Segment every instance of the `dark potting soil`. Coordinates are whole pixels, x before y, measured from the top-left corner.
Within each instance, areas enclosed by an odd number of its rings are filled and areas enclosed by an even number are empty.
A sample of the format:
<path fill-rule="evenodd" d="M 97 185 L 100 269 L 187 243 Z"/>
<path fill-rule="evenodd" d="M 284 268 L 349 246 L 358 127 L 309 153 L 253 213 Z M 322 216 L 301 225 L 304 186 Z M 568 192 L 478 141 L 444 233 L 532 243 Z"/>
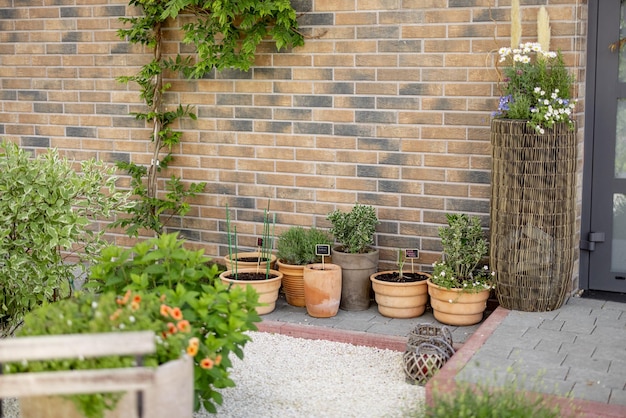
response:
<path fill-rule="evenodd" d="M 428 276 L 420 273 L 409 273 L 405 272 L 401 278 L 398 272 L 394 272 L 392 273 L 387 273 L 376 276 L 376 279 L 383 281 L 390 282 L 406 283 L 413 282 L 417 282 L 427 280 Z"/>
<path fill-rule="evenodd" d="M 245 281 L 264 280 L 271 279 L 277 277 L 277 275 L 271 273 L 267 279 L 265 272 L 262 271 L 258 272 L 244 272 L 238 273 L 236 279 L 234 274 L 230 274 L 227 278 L 231 280 Z"/>
<path fill-rule="evenodd" d="M 259 258 L 260 257 L 241 257 L 236 259 L 238 260 L 236 261 L 243 262 L 255 262 L 255 263 L 259 262 Z M 270 261 L 266 258 L 264 258 L 260 260 L 260 262 L 266 262 Z"/>

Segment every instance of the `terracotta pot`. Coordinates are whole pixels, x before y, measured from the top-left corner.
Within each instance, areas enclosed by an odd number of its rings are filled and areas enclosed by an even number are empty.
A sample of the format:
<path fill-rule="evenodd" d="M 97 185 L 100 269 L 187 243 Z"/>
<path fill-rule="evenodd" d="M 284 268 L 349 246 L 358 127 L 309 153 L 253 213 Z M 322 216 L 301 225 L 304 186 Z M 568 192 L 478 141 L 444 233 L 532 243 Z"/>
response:
<path fill-rule="evenodd" d="M 271 312 L 275 309 L 276 302 L 283 277 L 282 273 L 276 270 L 269 270 L 270 276 L 276 276 L 265 280 L 234 280 L 234 271 L 228 270 L 220 274 L 220 278 L 223 283 L 244 288 L 249 285 L 254 288 L 259 295 L 259 302 L 263 304 L 255 309 L 260 316 Z M 249 269 L 238 269 L 238 273 L 255 272 L 259 271 L 255 268 Z M 265 274 L 265 269 L 260 271 Z"/>
<path fill-rule="evenodd" d="M 378 271 L 379 251 L 375 250 L 368 253 L 358 254 L 346 253 L 338 250 L 342 247 L 337 247 L 332 250 L 333 263 L 341 266 L 342 272 L 342 291 L 340 308 L 344 310 L 353 311 L 367 310 L 370 306 L 372 289 L 371 286 L 370 276 Z"/>
<path fill-rule="evenodd" d="M 294 265 L 282 263 L 280 260 L 277 260 L 277 266 L 279 271 L 283 273 L 282 287 L 288 304 L 298 307 L 305 307 L 303 273 L 304 265 Z"/>
<path fill-rule="evenodd" d="M 257 266 L 264 271 L 268 262 L 266 260 L 259 263 L 258 261 L 237 261 L 237 269 L 252 268 L 256 268 Z M 262 254 L 259 252 L 239 252 L 233 254 L 233 259 L 250 258 L 254 258 L 258 259 Z M 227 254 L 224 258 L 225 264 L 228 270 L 233 269 L 231 258 Z M 270 268 L 274 269 L 276 260 L 276 256 L 270 253 Z"/>
<path fill-rule="evenodd" d="M 186 356 L 180 359 L 168 362 L 158 367 L 156 372 L 154 384 L 143 392 L 143 417 L 166 418 L 174 417 L 191 418 L 193 414 L 194 400 L 193 360 Z M 19 400 L 21 416 L 23 418 L 80 418 L 84 417 L 76 408 L 73 402 L 60 396 L 40 396 L 36 397 L 24 397 Z M 105 411 L 104 418 L 137 418 L 137 392 L 131 390 L 123 396 L 113 410 Z"/>
<path fill-rule="evenodd" d="M 335 316 L 339 308 L 342 290 L 342 268 L 338 265 L 326 263 L 317 263 L 305 266 L 303 270 L 304 291 L 305 303 L 308 314 L 313 317 L 324 318 Z"/>
<path fill-rule="evenodd" d="M 430 303 L 433 309 L 434 316 L 439 322 L 450 325 L 459 326 L 464 326 L 473 325 L 480 322 L 483 318 L 483 314 L 486 308 L 486 303 L 490 293 L 489 289 L 475 293 L 466 292 L 459 289 L 447 289 L 433 283 L 428 278 L 428 290 L 430 297 Z"/>
<path fill-rule="evenodd" d="M 395 273 L 398 271 L 384 271 L 371 275 L 370 278 L 375 295 L 375 299 L 378 305 L 378 310 L 381 315 L 393 318 L 412 318 L 420 316 L 424 313 L 428 299 L 428 288 L 426 280 L 411 282 L 391 282 L 377 279 L 377 277 L 384 274 Z M 419 272 L 429 278 L 430 274 Z"/>

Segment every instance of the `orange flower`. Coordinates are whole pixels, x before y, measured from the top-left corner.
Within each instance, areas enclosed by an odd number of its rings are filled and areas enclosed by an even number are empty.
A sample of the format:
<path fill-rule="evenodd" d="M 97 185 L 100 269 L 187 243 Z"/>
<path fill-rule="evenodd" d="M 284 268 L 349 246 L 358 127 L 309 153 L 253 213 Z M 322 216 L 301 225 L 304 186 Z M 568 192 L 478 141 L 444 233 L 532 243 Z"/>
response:
<path fill-rule="evenodd" d="M 131 291 L 129 290 L 128 289 L 123 298 L 120 299 L 118 296 L 117 303 L 121 305 L 125 305 L 127 304 L 129 300 L 131 295 Z"/>
<path fill-rule="evenodd" d="M 208 358 L 204 358 L 204 359 L 200 361 L 200 367 L 204 369 L 210 369 L 213 367 L 214 363 L 214 361 Z"/>
<path fill-rule="evenodd" d="M 177 320 L 181 320 L 183 319 L 183 315 L 181 310 L 177 307 L 170 309 L 170 313 L 173 319 Z"/>
<path fill-rule="evenodd" d="M 140 307 L 140 303 L 134 300 L 133 299 L 130 306 L 132 311 L 137 311 Z"/>
<path fill-rule="evenodd" d="M 222 355 L 220 354 L 219 353 L 216 357 L 215 361 L 215 365 L 218 366 L 221 364 L 222 359 Z"/>
<path fill-rule="evenodd" d="M 189 321 L 185 320 L 182 320 L 177 323 L 177 327 L 179 331 L 184 332 L 189 332 L 191 329 Z"/>
<path fill-rule="evenodd" d="M 194 337 L 189 340 L 189 346 L 192 346 L 199 347 L 200 342 L 198 338 L 196 337 Z"/>
<path fill-rule="evenodd" d="M 160 314 L 165 317 L 169 317 L 170 312 L 170 308 L 167 305 L 163 304 L 160 307 Z"/>
<path fill-rule="evenodd" d="M 186 350 L 187 354 L 192 357 L 193 357 L 197 354 L 199 349 L 198 345 L 193 345 L 189 344 Z"/>
<path fill-rule="evenodd" d="M 120 310 L 122 309 L 118 309 L 108 318 L 112 321 L 115 321 L 120 315 L 122 311 Z"/>
<path fill-rule="evenodd" d="M 141 296 L 139 295 L 135 295 L 133 298 L 133 302 L 137 303 L 137 304 L 141 302 Z"/>
<path fill-rule="evenodd" d="M 171 334 L 175 334 L 177 331 L 177 329 L 175 325 L 171 322 L 170 321 L 167 325 L 168 329 L 168 333 Z"/>

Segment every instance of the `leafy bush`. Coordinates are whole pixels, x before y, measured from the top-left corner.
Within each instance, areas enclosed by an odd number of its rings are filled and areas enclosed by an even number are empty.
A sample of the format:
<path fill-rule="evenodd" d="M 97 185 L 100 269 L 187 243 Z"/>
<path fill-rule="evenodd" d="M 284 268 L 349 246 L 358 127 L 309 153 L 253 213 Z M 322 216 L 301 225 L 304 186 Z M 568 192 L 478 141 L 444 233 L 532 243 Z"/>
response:
<path fill-rule="evenodd" d="M 319 262 L 321 257 L 315 254 L 315 247 L 319 244 L 332 245 L 332 237 L 326 232 L 315 228 L 305 229 L 301 227 L 291 227 L 279 236 L 277 244 L 277 258 L 284 263 L 294 265 L 304 265 Z"/>
<path fill-rule="evenodd" d="M 165 234 L 160 237 L 139 243 L 129 250 L 113 246 L 104 249 L 101 257 L 93 267 L 86 287 L 100 291 L 112 291 L 119 294 L 128 290 L 137 291 L 154 291 L 164 295 L 171 306 L 178 306 L 189 321 L 194 334 L 201 342 L 200 352 L 194 357 L 195 368 L 196 410 L 202 404 L 209 412 L 216 412 L 215 404 L 221 404 L 222 398 L 217 389 L 235 386 L 227 371 L 232 365 L 229 356 L 231 352 L 243 359 L 243 347 L 250 337 L 244 332 L 257 329 L 255 323 L 261 321 L 255 309 L 259 305 L 257 293 L 251 288 L 227 287 L 218 279 L 218 266 L 211 263 L 201 250 L 194 251 L 183 248 L 183 241 L 178 239 L 176 234 Z M 210 369 L 203 368 L 201 362 L 202 358 L 215 358 L 219 355 L 222 361 Z"/>
<path fill-rule="evenodd" d="M 349 213 L 343 212 L 336 210 L 329 214 L 327 218 L 332 224 L 330 232 L 335 238 L 339 242 L 343 245 L 343 251 L 349 253 L 365 253 L 369 251 L 369 247 L 374 243 L 374 235 L 376 226 L 379 222 L 375 210 L 372 206 L 356 204 Z"/>
<path fill-rule="evenodd" d="M 58 300 L 68 296 L 71 292 L 75 275 L 85 268 L 106 244 L 101 237 L 105 230 L 95 230 L 92 223 L 98 219 L 108 218 L 118 211 L 129 208 L 128 195 L 116 192 L 114 169 L 105 167 L 103 163 L 91 159 L 80 164 L 81 173 L 76 172 L 69 161 L 60 157 L 54 149 L 30 159 L 30 154 L 11 142 L 3 141 L 0 145 L 0 204 L 0 295 L 0 335 L 11 335 L 26 313 L 46 301 Z M 78 261 L 75 265 L 65 261 L 72 256 Z"/>

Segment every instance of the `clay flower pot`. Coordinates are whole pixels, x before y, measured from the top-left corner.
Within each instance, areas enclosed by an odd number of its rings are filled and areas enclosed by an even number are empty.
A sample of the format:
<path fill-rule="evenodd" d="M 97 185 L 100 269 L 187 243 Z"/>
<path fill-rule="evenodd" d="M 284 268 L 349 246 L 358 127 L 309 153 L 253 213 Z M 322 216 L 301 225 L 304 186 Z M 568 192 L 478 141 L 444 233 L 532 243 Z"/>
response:
<path fill-rule="evenodd" d="M 304 289 L 303 272 L 305 265 L 295 265 L 282 263 L 280 260 L 277 260 L 277 266 L 279 271 L 283 273 L 282 287 L 288 304 L 298 307 L 305 307 Z"/>
<path fill-rule="evenodd" d="M 269 270 L 270 278 L 257 280 L 243 280 L 242 277 L 247 273 L 260 273 L 262 278 L 267 270 L 254 268 L 242 269 L 241 268 L 236 271 L 241 276 L 236 281 L 234 271 L 230 270 L 221 273 L 220 278 L 223 283 L 244 288 L 249 285 L 255 289 L 259 295 L 259 301 L 262 305 L 256 308 L 257 314 L 262 315 L 272 312 L 275 308 L 276 303 L 283 276 L 282 273 L 276 270 Z"/>
<path fill-rule="evenodd" d="M 261 257 L 261 252 L 240 252 L 232 254 L 232 260 L 237 259 L 237 268 L 240 269 L 251 268 L 255 268 L 258 266 L 261 270 L 265 271 L 267 260 L 263 260 L 259 263 L 257 258 Z M 225 255 L 224 259 L 227 269 L 233 269 L 233 264 L 234 264 L 229 255 Z M 273 269 L 276 261 L 276 256 L 272 254 L 270 256 L 270 268 Z"/>
<path fill-rule="evenodd" d="M 489 289 L 474 293 L 455 288 L 447 289 L 432 283 L 431 279 L 427 279 L 428 290 L 430 297 L 430 303 L 433 309 L 435 319 L 442 323 L 455 326 L 466 326 L 473 325 L 480 322 L 483 318 L 483 314 L 486 308 L 486 303 L 490 293 Z"/>
<path fill-rule="evenodd" d="M 303 271 L 304 291 L 305 303 L 308 314 L 313 317 L 324 318 L 335 316 L 338 311 L 341 298 L 342 286 L 342 268 L 338 265 L 326 263 L 316 263 L 305 266 Z"/>
<path fill-rule="evenodd" d="M 424 313 L 428 299 L 428 289 L 426 280 L 431 275 L 424 273 L 417 273 L 423 276 L 423 279 L 419 281 L 392 281 L 382 280 L 381 277 L 392 274 L 398 275 L 398 271 L 383 271 L 370 276 L 378 308 L 379 313 L 384 316 L 394 318 L 412 318 L 420 316 Z"/>

